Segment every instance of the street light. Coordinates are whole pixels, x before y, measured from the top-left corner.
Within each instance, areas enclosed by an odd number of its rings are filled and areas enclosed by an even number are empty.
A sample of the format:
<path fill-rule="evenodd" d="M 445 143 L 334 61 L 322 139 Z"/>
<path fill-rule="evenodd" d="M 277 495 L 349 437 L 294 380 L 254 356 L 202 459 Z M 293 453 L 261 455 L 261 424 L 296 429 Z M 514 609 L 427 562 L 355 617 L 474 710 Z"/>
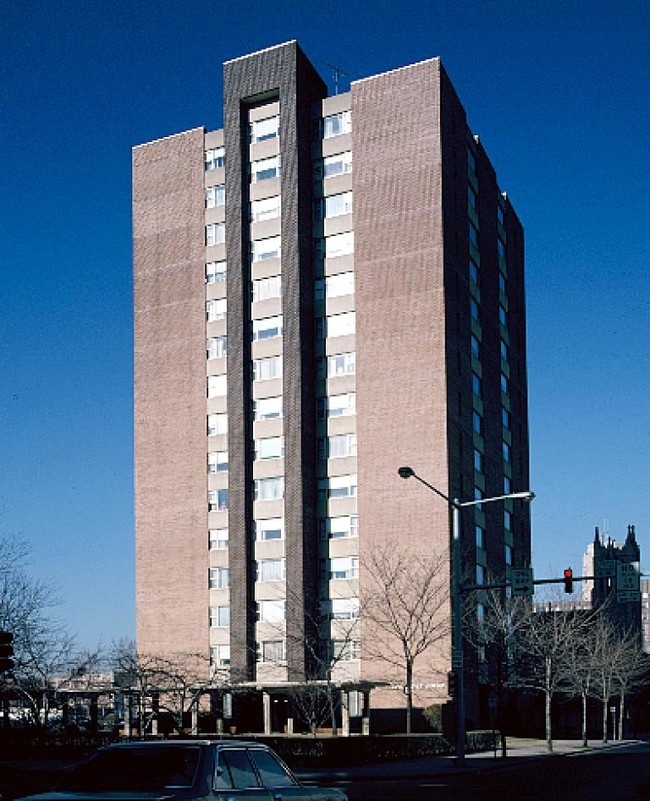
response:
<path fill-rule="evenodd" d="M 451 498 L 420 476 L 409 465 L 398 468 L 398 475 L 403 479 L 414 478 L 445 501 L 452 510 L 452 670 L 456 670 L 457 702 L 457 721 L 456 758 L 459 765 L 465 764 L 465 736 L 464 660 L 463 649 L 462 612 L 461 598 L 462 594 L 461 570 L 460 525 L 460 509 L 467 507 L 504 500 L 519 499 L 530 502 L 536 497 L 532 491 L 525 491 L 466 501 L 461 501 L 456 498 Z"/>

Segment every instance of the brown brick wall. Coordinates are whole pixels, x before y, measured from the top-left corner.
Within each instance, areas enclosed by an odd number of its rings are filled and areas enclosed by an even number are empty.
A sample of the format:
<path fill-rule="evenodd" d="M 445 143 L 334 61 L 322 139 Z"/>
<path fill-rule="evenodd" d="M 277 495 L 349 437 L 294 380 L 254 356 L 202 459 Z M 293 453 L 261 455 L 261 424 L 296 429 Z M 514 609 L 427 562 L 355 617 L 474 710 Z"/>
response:
<path fill-rule="evenodd" d="M 134 327 L 136 586 L 136 633 L 138 650 L 143 653 L 208 653 L 207 530 L 205 328 L 203 164 L 203 129 L 197 129 L 133 149 Z"/>
<path fill-rule="evenodd" d="M 357 322 L 357 404 L 361 601 L 363 610 L 365 577 L 364 556 L 377 548 L 405 549 L 414 553 L 447 552 L 449 537 L 448 505 L 412 479 L 406 482 L 397 475 L 398 466 L 409 465 L 445 493 L 448 489 L 447 403 L 441 154 L 440 127 L 440 64 L 435 60 L 352 84 L 352 96 L 354 168 L 353 172 Z M 393 680 L 396 674 L 383 663 L 363 661 L 363 677 Z M 417 667 L 416 683 L 433 681 L 426 657 Z M 376 636 L 367 622 L 362 628 L 365 641 Z M 445 653 L 444 643 L 436 650 Z"/>

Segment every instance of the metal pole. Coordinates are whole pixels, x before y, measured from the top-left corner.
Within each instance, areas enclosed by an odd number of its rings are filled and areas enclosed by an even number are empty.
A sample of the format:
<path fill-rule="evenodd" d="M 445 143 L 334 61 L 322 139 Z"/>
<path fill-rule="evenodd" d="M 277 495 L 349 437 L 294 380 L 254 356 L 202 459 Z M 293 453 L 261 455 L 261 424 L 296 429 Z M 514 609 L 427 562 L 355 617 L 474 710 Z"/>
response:
<path fill-rule="evenodd" d="M 453 623 L 452 668 L 456 671 L 457 679 L 457 696 L 456 703 L 457 707 L 456 758 L 459 766 L 464 765 L 465 755 L 465 708 L 464 685 L 464 664 L 462 622 L 461 569 L 460 524 L 460 504 L 456 498 L 452 502 L 452 557 L 453 561 L 452 572 L 452 607 Z"/>

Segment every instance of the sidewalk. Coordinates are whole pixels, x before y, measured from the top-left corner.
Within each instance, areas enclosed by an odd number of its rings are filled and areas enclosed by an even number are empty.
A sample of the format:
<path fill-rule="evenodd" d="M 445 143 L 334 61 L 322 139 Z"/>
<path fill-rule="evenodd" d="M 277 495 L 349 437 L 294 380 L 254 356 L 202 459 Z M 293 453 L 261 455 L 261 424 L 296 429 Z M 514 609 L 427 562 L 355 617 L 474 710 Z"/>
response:
<path fill-rule="evenodd" d="M 337 780 L 380 780 L 395 777 L 397 773 L 411 778 L 439 776 L 462 771 L 477 771 L 495 769 L 517 764 L 523 759 L 557 757 L 620 746 L 636 741 L 610 741 L 606 743 L 596 740 L 592 741 L 584 748 L 581 740 L 553 740 L 553 751 L 549 753 L 546 740 L 521 738 L 507 738 L 507 756 L 503 758 L 500 750 L 496 753 L 490 752 L 470 753 L 466 755 L 464 765 L 459 766 L 454 756 L 435 756 L 404 760 L 398 762 L 390 761 L 364 765 L 348 766 L 344 768 L 330 768 L 324 771 L 300 770 L 295 771 L 299 778 L 311 782 L 319 782 Z"/>

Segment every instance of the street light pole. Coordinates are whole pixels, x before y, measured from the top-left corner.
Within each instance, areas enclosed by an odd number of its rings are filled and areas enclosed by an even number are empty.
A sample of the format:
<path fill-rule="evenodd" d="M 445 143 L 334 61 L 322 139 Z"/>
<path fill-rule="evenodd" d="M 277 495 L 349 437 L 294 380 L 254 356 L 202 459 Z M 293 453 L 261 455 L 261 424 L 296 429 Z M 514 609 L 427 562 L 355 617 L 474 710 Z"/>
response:
<path fill-rule="evenodd" d="M 466 749 L 464 674 L 464 662 L 462 612 L 462 577 L 460 528 L 460 512 L 461 508 L 510 499 L 533 500 L 535 496 L 531 491 L 519 492 L 461 502 L 458 498 L 451 498 L 417 474 L 410 466 L 398 467 L 398 473 L 402 479 L 414 478 L 430 490 L 446 501 L 452 513 L 452 580 L 451 584 L 452 606 L 452 668 L 456 673 L 457 696 L 456 701 L 457 724 L 456 745 L 456 759 L 459 766 L 464 765 Z"/>

